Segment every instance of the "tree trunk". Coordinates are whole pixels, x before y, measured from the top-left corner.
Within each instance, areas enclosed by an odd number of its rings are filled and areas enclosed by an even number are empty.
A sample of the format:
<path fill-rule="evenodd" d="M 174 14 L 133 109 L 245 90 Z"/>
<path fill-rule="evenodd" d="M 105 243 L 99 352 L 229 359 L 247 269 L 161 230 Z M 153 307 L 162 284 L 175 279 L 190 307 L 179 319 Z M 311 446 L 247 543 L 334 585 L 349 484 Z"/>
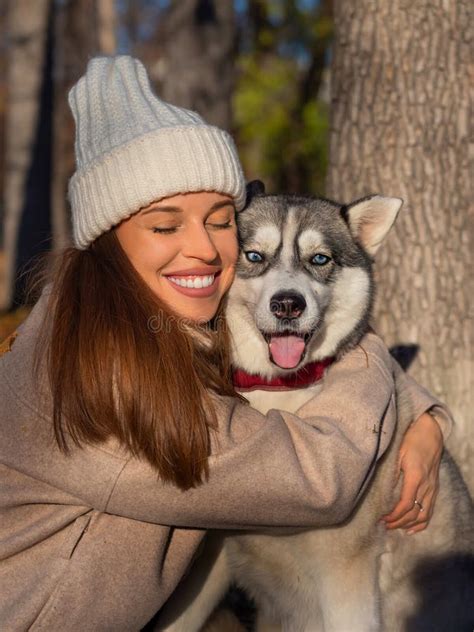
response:
<path fill-rule="evenodd" d="M 175 104 L 199 112 L 208 122 L 225 129 L 230 129 L 232 120 L 231 99 L 234 82 L 234 63 L 237 33 L 233 0 L 174 0 L 168 10 L 164 13 L 159 30 L 159 44 L 163 52 L 156 69 L 155 77 L 159 84 L 159 93 L 162 98 Z"/>
<path fill-rule="evenodd" d="M 12 306 L 17 265 L 19 231 L 25 208 L 28 180 L 32 165 L 34 149 L 40 114 L 40 100 L 46 51 L 47 29 L 51 0 L 10 0 L 7 14 L 9 39 L 7 86 L 8 98 L 5 139 L 6 168 L 5 173 L 4 248 L 4 280 L 2 296 L 0 298 L 0 309 L 8 309 Z M 42 214 L 44 209 L 38 199 L 35 213 Z"/>
<path fill-rule="evenodd" d="M 55 30 L 56 34 L 55 77 L 54 121 L 54 151 L 52 189 L 52 206 L 53 246 L 56 251 L 71 243 L 71 228 L 70 213 L 67 201 L 67 184 L 75 168 L 74 147 L 74 121 L 68 106 L 67 95 L 70 89 L 86 70 L 88 59 L 95 54 L 114 54 L 116 46 L 116 14 L 113 0 L 74 0 L 57 5 L 56 9 Z M 91 15 L 97 18 L 91 20 Z"/>
<path fill-rule="evenodd" d="M 115 55 L 117 46 L 116 41 L 117 16 L 116 13 L 115 0 L 97 0 L 98 35 L 99 47 L 100 52 L 107 55 Z"/>
<path fill-rule="evenodd" d="M 74 170 L 74 126 L 67 102 L 67 93 L 85 70 L 89 58 L 98 53 L 112 54 L 115 50 L 116 15 L 113 0 L 71 0 L 59 3 L 48 0 L 24 0 L 10 1 L 8 14 L 10 35 L 8 89 L 8 118 L 6 138 L 5 212 L 4 225 L 5 277 L 0 308 L 7 309 L 25 301 L 25 277 L 22 273 L 30 268 L 35 256 L 46 250 L 62 248 L 70 243 L 70 220 L 67 202 L 67 183 Z"/>
<path fill-rule="evenodd" d="M 327 195 L 345 201 L 374 192 L 402 197 L 405 203 L 393 234 L 382 248 L 377 267 L 379 293 L 376 308 L 376 325 L 388 344 L 416 344 L 420 348 L 412 371 L 416 378 L 450 406 L 455 416 L 457 427 L 449 444 L 454 450 L 472 490 L 474 490 L 473 451 L 474 370 L 472 352 L 472 299 L 474 292 L 472 273 L 474 194 L 472 185 L 473 91 L 472 44 L 474 40 L 473 0 L 434 0 L 430 2 L 337 0 L 335 10 L 336 31 L 332 75 L 332 115 Z"/>

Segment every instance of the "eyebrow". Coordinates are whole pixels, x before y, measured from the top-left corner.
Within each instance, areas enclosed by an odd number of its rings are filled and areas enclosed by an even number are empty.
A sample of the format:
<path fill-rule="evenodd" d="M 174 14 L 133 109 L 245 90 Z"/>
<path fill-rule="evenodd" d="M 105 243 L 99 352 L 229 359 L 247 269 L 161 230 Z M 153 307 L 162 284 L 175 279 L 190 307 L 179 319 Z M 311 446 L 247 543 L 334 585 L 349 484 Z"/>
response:
<path fill-rule="evenodd" d="M 182 208 L 174 206 L 160 206 L 158 207 L 154 207 L 145 211 L 140 214 L 145 215 L 154 212 L 161 212 L 178 213 L 183 212 Z M 210 207 L 209 211 L 211 212 L 227 206 L 231 206 L 235 209 L 235 203 L 231 200 L 217 202 Z"/>

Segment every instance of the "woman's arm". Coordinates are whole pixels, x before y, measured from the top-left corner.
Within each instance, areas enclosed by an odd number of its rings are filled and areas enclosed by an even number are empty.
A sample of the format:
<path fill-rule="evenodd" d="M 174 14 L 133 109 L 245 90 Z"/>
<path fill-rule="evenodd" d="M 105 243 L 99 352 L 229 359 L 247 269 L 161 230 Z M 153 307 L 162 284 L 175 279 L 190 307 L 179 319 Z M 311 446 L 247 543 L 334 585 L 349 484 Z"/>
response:
<path fill-rule="evenodd" d="M 327 525 L 341 522 L 349 515 L 369 479 L 377 458 L 383 454 L 391 439 L 395 422 L 395 406 L 390 361 L 387 350 L 377 337 L 370 335 L 364 339 L 362 347 L 352 351 L 330 369 L 325 379 L 323 391 L 299 409 L 298 415 L 272 410 L 265 417 L 253 409 L 228 398 L 219 401 L 219 449 L 210 459 L 210 477 L 208 483 L 183 493 L 170 485 L 162 486 L 147 464 L 137 459 L 130 459 L 117 481 L 106 508 L 108 512 L 147 521 L 178 525 L 211 528 L 252 528 L 264 526 L 294 527 Z"/>
<path fill-rule="evenodd" d="M 445 441 L 448 438 L 452 430 L 453 424 L 453 417 L 447 406 L 433 396 L 428 390 L 419 384 L 409 375 L 403 370 L 396 360 L 392 358 L 392 367 L 395 378 L 397 391 L 410 401 L 413 412 L 413 422 L 419 418 L 424 413 L 430 410 L 430 415 L 435 419 Z"/>
<path fill-rule="evenodd" d="M 406 432 L 400 448 L 398 476 L 403 472 L 403 482 L 400 498 L 391 512 L 382 517 L 388 529 L 402 528 L 407 529 L 409 534 L 424 530 L 428 525 L 432 515 L 439 487 L 439 469 L 443 448 L 443 439 L 447 438 L 452 430 L 453 420 L 449 410 L 402 370 L 394 360 L 394 371 L 398 390 L 404 391 L 404 397 L 408 397 L 414 410 L 413 421 Z"/>
<path fill-rule="evenodd" d="M 9 469 L 17 471 L 25 487 L 25 475 L 30 482 L 23 493 L 26 502 L 37 502 L 37 486 L 41 487 L 42 498 L 63 504 L 79 504 L 125 517 L 167 525 L 224 528 L 249 528 L 270 526 L 307 527 L 331 524 L 343 521 L 351 511 L 371 474 L 376 460 L 389 444 L 395 425 L 394 387 L 390 358 L 382 342 L 374 335 L 366 336 L 362 347 L 354 350 L 329 369 L 322 391 L 297 412 L 299 416 L 272 410 L 265 416 L 232 398 L 217 398 L 219 427 L 217 448 L 210 458 L 210 477 L 207 483 L 185 492 L 160 481 L 157 473 L 146 461 L 126 455 L 114 442 L 77 448 L 73 446 L 69 455 L 62 453 L 55 445 L 47 401 L 40 407 L 41 398 L 35 392 L 25 365 L 28 326 L 20 332 L 12 350 L 0 359 L 0 393 L 2 402 L 0 459 Z"/>

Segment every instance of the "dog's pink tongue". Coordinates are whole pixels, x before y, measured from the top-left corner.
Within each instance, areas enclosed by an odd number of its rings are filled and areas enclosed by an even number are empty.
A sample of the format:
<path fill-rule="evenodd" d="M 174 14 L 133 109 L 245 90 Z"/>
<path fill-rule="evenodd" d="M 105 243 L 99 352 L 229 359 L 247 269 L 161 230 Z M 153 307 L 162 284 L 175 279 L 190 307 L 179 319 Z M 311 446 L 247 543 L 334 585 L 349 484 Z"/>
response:
<path fill-rule="evenodd" d="M 286 336 L 272 336 L 269 345 L 270 353 L 273 360 L 276 364 L 282 368 L 294 368 L 299 362 L 304 351 L 305 347 L 304 341 L 301 337 L 290 335 Z"/>

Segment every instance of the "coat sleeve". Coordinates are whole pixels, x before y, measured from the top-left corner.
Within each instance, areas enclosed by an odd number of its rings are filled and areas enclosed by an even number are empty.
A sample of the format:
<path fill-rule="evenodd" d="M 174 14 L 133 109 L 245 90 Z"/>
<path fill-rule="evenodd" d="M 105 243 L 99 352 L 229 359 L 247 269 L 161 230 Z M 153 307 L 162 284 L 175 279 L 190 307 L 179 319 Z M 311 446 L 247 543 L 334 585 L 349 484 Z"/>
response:
<path fill-rule="evenodd" d="M 451 413 L 447 407 L 427 390 L 416 382 L 412 377 L 405 373 L 396 360 L 392 359 L 393 369 L 397 391 L 410 401 L 413 414 L 413 421 L 417 420 L 420 415 L 427 412 L 433 416 L 437 422 L 442 432 L 444 441 L 449 437 L 453 427 L 453 418 Z"/>
<path fill-rule="evenodd" d="M 210 458 L 210 478 L 204 485 L 183 492 L 169 484 L 162 484 L 148 464 L 137 458 L 130 458 L 121 471 L 105 508 L 107 512 L 139 520 L 168 525 L 210 528 L 311 527 L 338 523 L 349 515 L 371 474 L 375 463 L 388 446 L 395 426 L 395 402 L 391 360 L 385 347 L 375 335 L 368 334 L 360 347 L 348 353 L 329 370 L 321 393 L 315 396 L 295 414 L 272 410 L 265 416 L 231 398 L 219 398 L 217 402 L 219 424 L 218 449 Z"/>
<path fill-rule="evenodd" d="M 348 353 L 327 372 L 321 391 L 294 414 L 273 410 L 264 415 L 233 398 L 216 397 L 218 427 L 210 460 L 210 479 L 200 486 L 184 492 L 160 480 L 155 469 L 142 459 L 133 458 L 113 439 L 103 444 L 84 445 L 65 454 L 55 444 L 51 421 L 52 407 L 47 392 L 38 391 L 31 379 L 31 353 L 42 318 L 39 303 L 22 327 L 12 348 L 0 358 L 0 400 L 3 404 L 0 419 L 0 462 L 24 480 L 21 503 L 70 503 L 129 518 L 158 524 L 209 528 L 308 527 L 339 523 L 350 513 L 372 472 L 376 459 L 386 450 L 395 426 L 395 401 L 391 359 L 383 343 L 374 335 L 367 335 L 360 346 Z"/>

